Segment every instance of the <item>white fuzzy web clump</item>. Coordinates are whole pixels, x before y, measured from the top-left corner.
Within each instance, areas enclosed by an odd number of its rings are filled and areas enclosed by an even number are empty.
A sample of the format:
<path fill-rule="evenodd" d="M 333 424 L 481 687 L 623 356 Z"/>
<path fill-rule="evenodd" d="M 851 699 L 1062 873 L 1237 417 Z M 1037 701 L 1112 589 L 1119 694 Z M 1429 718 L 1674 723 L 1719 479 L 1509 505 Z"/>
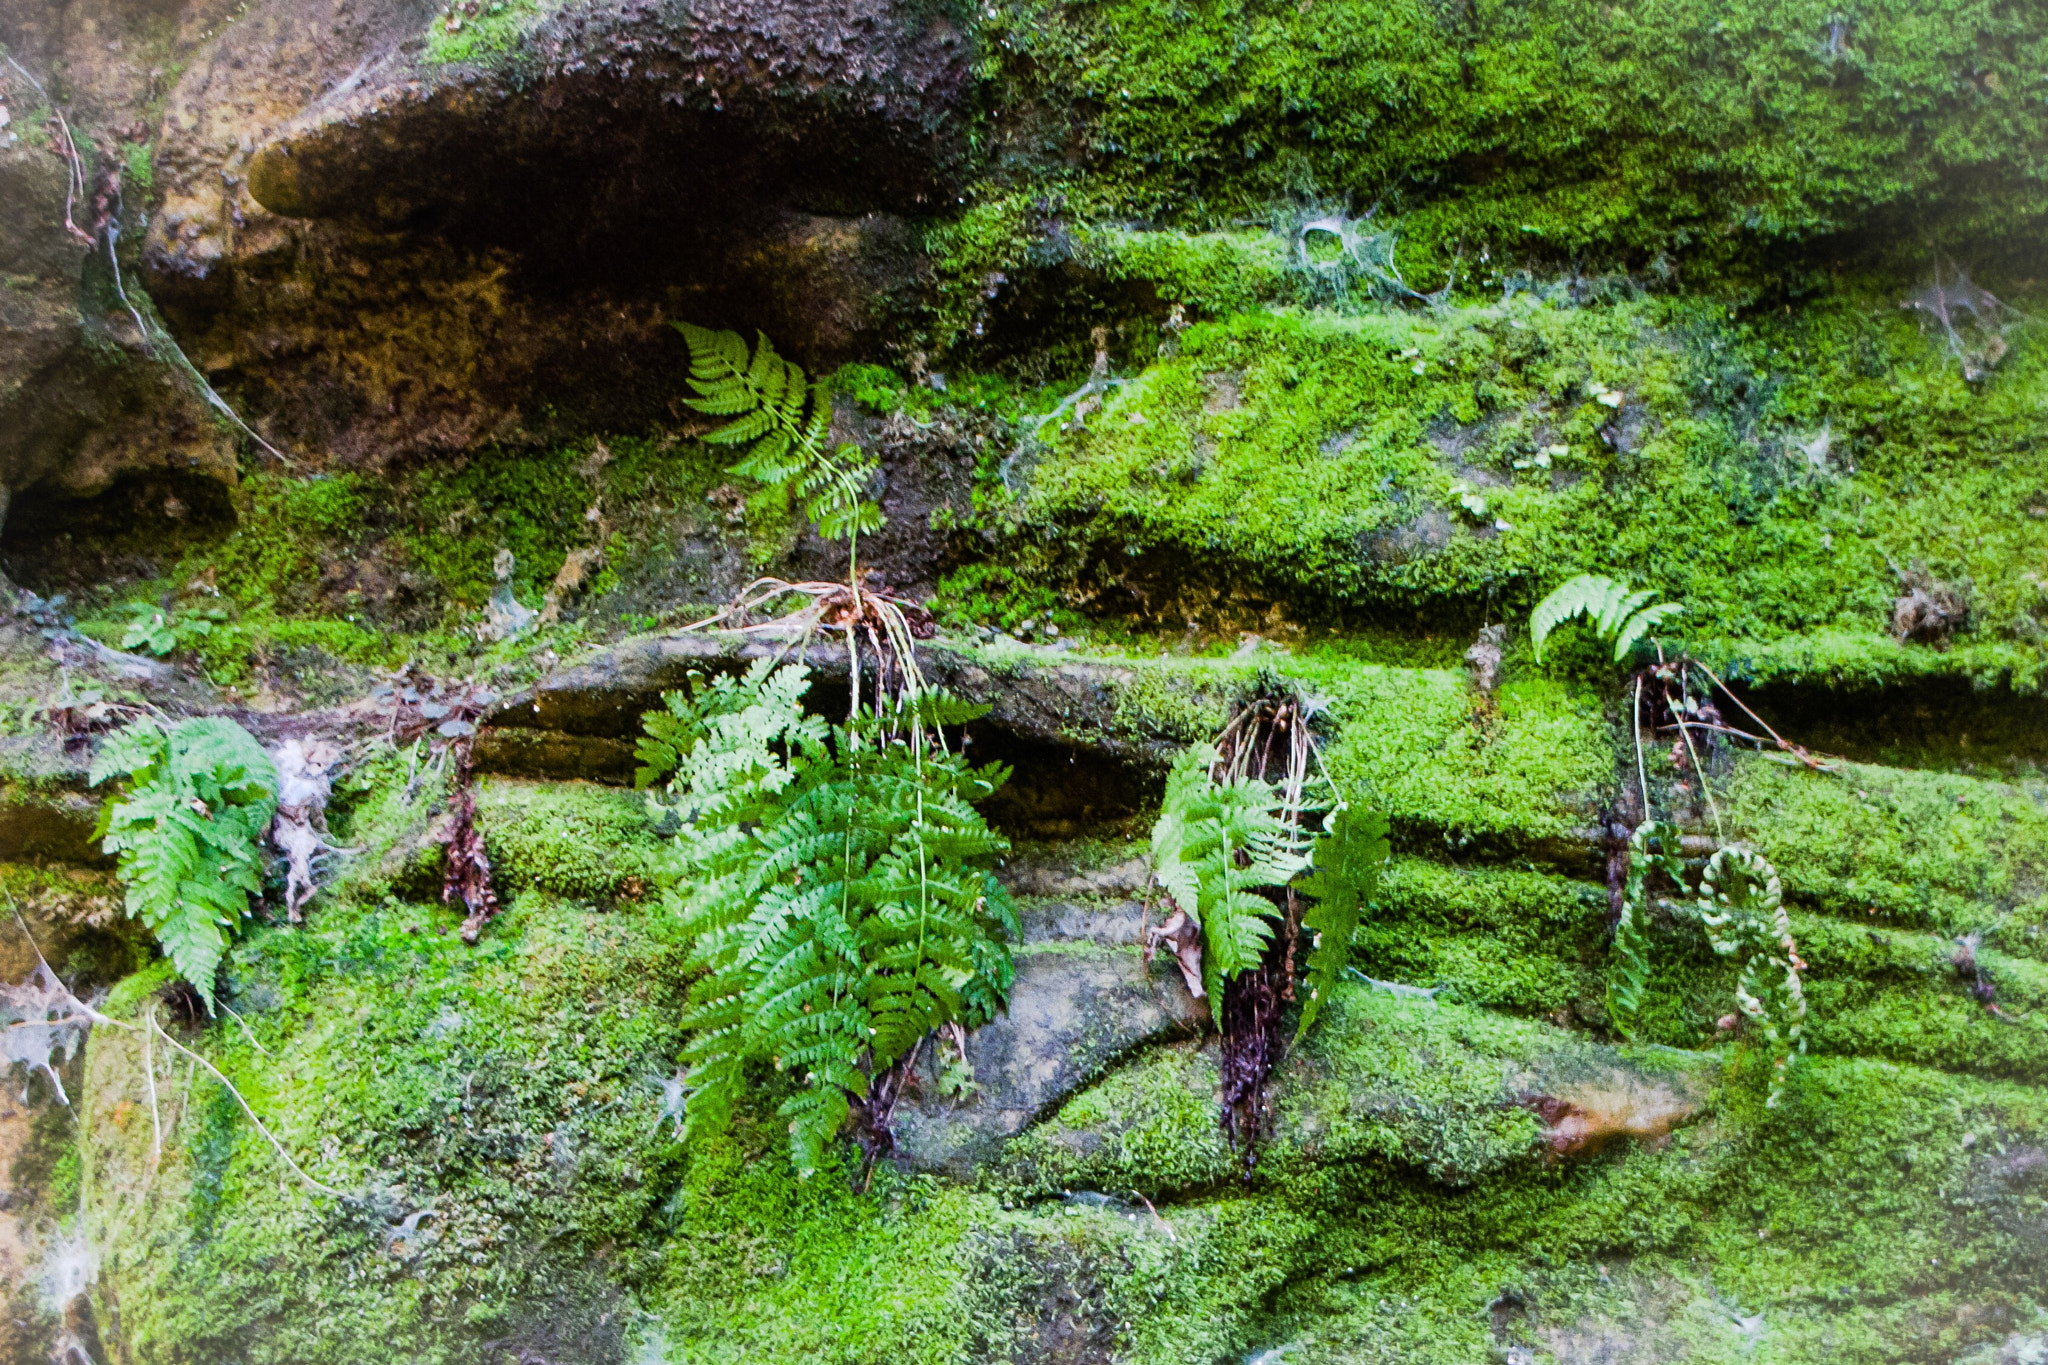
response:
<path fill-rule="evenodd" d="M 1961 365 L 1965 380 L 1974 383 L 1984 380 L 2008 353 L 2007 328 L 2022 315 L 1987 290 L 1976 284 L 1961 267 L 1937 264 L 1933 281 L 1907 297 L 1900 305 L 1939 325 L 1949 350 Z"/>
<path fill-rule="evenodd" d="M 0 1065 L 24 1067 L 31 1078 L 39 1070 L 48 1077 L 60 1101 L 70 1103 L 55 1067 L 78 1055 L 93 1020 L 45 962 L 39 961 L 35 970 L 19 985 L 0 985 Z"/>

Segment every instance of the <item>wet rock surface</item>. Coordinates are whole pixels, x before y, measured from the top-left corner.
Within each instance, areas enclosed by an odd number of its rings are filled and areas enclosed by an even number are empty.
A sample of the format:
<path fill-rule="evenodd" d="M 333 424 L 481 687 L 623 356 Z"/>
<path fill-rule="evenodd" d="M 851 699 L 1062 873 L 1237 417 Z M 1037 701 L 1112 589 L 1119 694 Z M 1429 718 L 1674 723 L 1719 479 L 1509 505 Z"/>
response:
<path fill-rule="evenodd" d="M 1025 910 L 1026 941 L 1015 951 L 1016 977 L 1006 1014 L 968 1036 L 964 1053 L 974 1089 L 963 1097 L 947 1097 L 939 1086 L 948 1045 L 941 1037 L 917 1067 L 915 1103 L 905 1100 L 895 1113 L 895 1159 L 902 1168 L 970 1178 L 999 1153 L 1005 1141 L 1038 1121 L 1120 1059 L 1151 1043 L 1196 1034 L 1209 1018 L 1205 1005 L 1192 997 L 1169 958 L 1146 963 L 1138 945 L 1139 907 L 1128 903 L 1107 907 L 1054 903 Z"/>

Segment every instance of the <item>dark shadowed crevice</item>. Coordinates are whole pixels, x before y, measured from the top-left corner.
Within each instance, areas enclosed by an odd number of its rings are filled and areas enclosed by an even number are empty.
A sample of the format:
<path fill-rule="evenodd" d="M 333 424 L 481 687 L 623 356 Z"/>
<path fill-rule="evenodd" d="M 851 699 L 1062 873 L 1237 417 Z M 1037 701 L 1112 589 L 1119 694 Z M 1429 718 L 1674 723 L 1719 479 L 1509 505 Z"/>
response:
<path fill-rule="evenodd" d="M 1745 699 L 1787 739 L 1816 751 L 1837 754 L 1858 762 L 2009 777 L 2036 775 L 2048 760 L 2048 697 L 2016 691 L 2008 682 L 1985 688 L 1962 676 L 1937 676 L 1894 683 L 1881 688 L 1838 688 L 1816 683 L 1777 684 L 1744 691 Z"/>

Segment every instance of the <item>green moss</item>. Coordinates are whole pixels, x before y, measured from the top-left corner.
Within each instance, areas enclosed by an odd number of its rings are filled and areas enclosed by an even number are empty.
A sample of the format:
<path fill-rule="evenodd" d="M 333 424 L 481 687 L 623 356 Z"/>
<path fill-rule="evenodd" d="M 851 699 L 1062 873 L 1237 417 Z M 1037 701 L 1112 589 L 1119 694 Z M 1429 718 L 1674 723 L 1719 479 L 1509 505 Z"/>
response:
<path fill-rule="evenodd" d="M 534 1332 L 533 1302 L 571 1322 L 622 1283 L 641 1287 L 673 1361 L 931 1362 L 1012 1359 L 1051 1332 L 1101 1333 L 1124 1360 L 1191 1365 L 1285 1344 L 1302 1359 L 1463 1361 L 1497 1337 L 1489 1307 L 1510 1289 L 1509 1340 L 1539 1344 L 1594 1323 L 1718 1359 L 1734 1304 L 1770 1327 L 1741 1360 L 1877 1362 L 1919 1358 L 1909 1319 L 1959 1350 L 1994 1333 L 2048 1250 L 2031 1202 L 2026 1152 L 2048 1132 L 2048 1115 L 2034 1091 L 1861 1060 L 1809 1057 L 1779 1114 L 1760 1109 L 1763 1075 L 1746 1054 L 1707 1118 L 1660 1149 L 1625 1144 L 1594 1160 L 1551 1164 L 1521 1095 L 1634 1067 L 1688 1087 L 1699 1063 L 1652 1049 L 1619 1057 L 1555 1028 L 1456 1005 L 1419 1005 L 1348 984 L 1275 1084 L 1278 1125 L 1248 1190 L 1215 1127 L 1214 1062 L 1194 1045 L 1161 1048 L 1109 1074 L 1011 1147 L 1006 1177 L 978 1190 L 880 1169 L 864 1193 L 844 1170 L 790 1179 L 770 1083 L 731 1134 L 684 1154 L 672 1144 L 653 1083 L 675 1038 L 666 953 L 633 917 L 592 915 L 529 895 L 472 952 L 443 937 L 451 915 L 405 907 L 322 911 L 306 931 L 260 933 L 235 951 L 233 996 L 270 1056 L 217 1027 L 202 1043 L 324 1179 L 384 1170 L 399 1212 L 434 1205 L 410 1232 L 326 1213 L 277 1181 L 274 1160 L 224 1106 L 197 1094 L 158 1184 L 157 1213 L 138 1224 L 113 1183 L 146 1153 L 148 1121 L 115 1074 L 114 1039 L 97 1039 L 86 1191 L 125 1323 L 160 1358 L 367 1360 L 396 1348 L 416 1360 L 478 1360 L 476 1342 Z M 1462 899 L 1449 872 L 1402 863 L 1388 896 L 1478 925 L 1530 902 L 1568 920 L 1579 894 L 1528 874 L 1495 874 Z M 331 1260 L 331 1284 L 309 1296 L 285 1247 L 312 1239 Z M 1801 923 L 1818 956 L 1815 973 L 1879 970 Z M 185 1268 L 174 1288 L 152 1278 L 174 1254 Z M 561 1258 L 529 1241 L 545 1225 Z"/>
<path fill-rule="evenodd" d="M 1041 627 L 1050 622 L 1069 630 L 1080 623 L 1076 614 L 1063 608 L 1053 587 L 1002 565 L 976 562 L 944 575 L 929 605 L 945 624 L 958 629 L 986 625 L 1009 633 L 1017 630 L 1027 621 Z"/>
<path fill-rule="evenodd" d="M 1340 731 L 1324 756 L 1329 772 L 1351 800 L 1369 803 L 1386 812 L 1406 839 L 1451 849 L 1536 850 L 1584 826 L 1612 777 L 1611 740 L 1606 721 L 1590 695 L 1541 678 L 1501 686 L 1492 707 L 1483 707 L 1462 672 L 1377 667 L 1321 668 L 1309 661 L 1297 666 L 1302 674 L 1328 693 Z"/>
<path fill-rule="evenodd" d="M 175 968 L 165 959 L 148 964 L 121 980 L 98 1007 L 102 1013 L 116 1019 L 134 1019 L 151 997 L 165 986 L 178 979 Z"/>
<path fill-rule="evenodd" d="M 1189 331 L 1177 357 L 1152 364 L 1037 467 L 1014 515 L 1026 542 L 1064 546 L 1077 582 L 1093 571 L 1218 584 L 1282 601 L 1298 616 L 1412 613 L 1425 622 L 1462 623 L 1485 609 L 1513 617 L 1577 571 L 1622 573 L 1685 605 L 1684 631 L 1740 673 L 1773 678 L 2011 669 L 2016 685 L 2031 686 L 2039 667 L 2041 591 L 2033 568 L 2048 530 L 2027 511 L 2036 484 L 2048 488 L 2048 454 L 2027 425 L 2048 377 L 2047 352 L 2025 339 L 1980 394 L 1964 383 L 1953 360 L 1894 306 L 1904 287 L 1864 281 L 1786 315 L 1739 322 L 1700 302 L 1646 299 L 1569 310 L 1518 302 L 1426 315 L 1242 315 Z M 1886 644 L 1899 567 L 1916 561 L 1944 580 L 1970 584 L 1975 627 L 1951 662 L 1929 647 Z M 1596 397 L 1619 393 L 1619 413 Z"/>
<path fill-rule="evenodd" d="M 1148 283 L 1164 303 L 1182 305 L 1192 317 L 1216 317 L 1253 308 L 1263 302 L 1286 298 L 1293 291 L 1286 267 L 1286 243 L 1269 232 L 1229 232 L 1198 234 L 1099 229 L 1084 237 L 1089 254 L 1107 281 L 1138 280 Z"/>
<path fill-rule="evenodd" d="M 1183 745 L 1210 740 L 1229 719 L 1229 693 L 1252 679 L 1250 669 L 1136 661 L 1117 693 L 1113 724 L 1131 736 Z"/>
<path fill-rule="evenodd" d="M 238 512 L 239 527 L 208 559 L 222 585 L 248 606 L 302 611 L 314 605 L 325 563 L 338 553 L 361 543 L 365 530 L 363 522 L 375 489 L 364 475 L 346 473 L 297 479 L 278 474 L 256 473 L 245 479 L 241 493 L 246 500 Z"/>
<path fill-rule="evenodd" d="M 1852 765 L 1824 774 L 1746 756 L 1738 762 L 1727 809 L 1734 826 L 1775 864 L 1791 898 L 1851 918 L 1939 928 L 1951 934 L 1974 928 L 1989 930 L 1994 944 L 2034 956 L 2039 934 L 2031 932 L 2048 913 L 2048 818 L 2032 789 L 1957 775 Z"/>
<path fill-rule="evenodd" d="M 130 142 L 123 149 L 124 191 L 135 194 L 139 202 L 147 203 L 155 190 L 154 147 L 148 142 Z"/>
<path fill-rule="evenodd" d="M 1900 642 L 1888 632 L 1820 629 L 1765 642 L 1711 640 L 1696 652 L 1731 681 L 1758 686 L 1786 683 L 1816 684 L 1845 691 L 1868 690 L 1886 686 L 1905 686 L 1920 678 L 1960 678 L 1982 686 L 2006 684 L 2029 695 L 2041 691 L 2045 657 L 2032 639 L 1967 638 L 1942 651 Z"/>
<path fill-rule="evenodd" d="M 426 60 L 435 64 L 467 63 L 492 64 L 510 54 L 550 12 L 559 7 L 559 0 L 487 0 L 475 15 L 464 14 L 459 7 L 450 7 L 430 21 L 426 36 Z M 449 15 L 456 15 L 456 27 L 450 28 Z"/>
<path fill-rule="evenodd" d="M 473 608 L 482 606 L 495 588 L 494 560 L 499 549 L 509 549 L 515 557 L 515 588 L 536 604 L 570 546 L 587 542 L 590 529 L 583 516 L 600 491 L 594 473 L 574 450 L 537 452 L 499 449 L 483 451 L 457 467 L 422 469 L 408 484 L 413 516 L 402 541 L 409 558 L 434 577 L 453 600 Z"/>
<path fill-rule="evenodd" d="M 1979 947 L 1971 954 L 1995 993 L 1988 1003 L 1970 993 L 1978 979 L 1956 969 L 1957 945 L 1950 938 L 1876 929 L 1815 916 L 1798 916 L 1793 923 L 1802 956 L 1810 966 L 1806 981 L 1809 1009 L 1808 1050 L 1908 1062 L 1955 1071 L 2036 1083 L 2048 1078 L 2048 1028 L 2040 1011 L 2048 1002 L 2048 966 Z"/>
<path fill-rule="evenodd" d="M 479 783 L 478 819 L 499 885 L 513 893 L 532 888 L 573 900 L 606 900 L 643 895 L 663 854 L 644 801 L 639 795 L 583 783 L 539 784 L 495 779 Z"/>
<path fill-rule="evenodd" d="M 1895 0 L 1848 18 L 1747 0 L 1710 10 L 1669 0 L 1619 10 L 1580 0 L 1448 11 L 1420 0 L 1388 5 L 1347 0 L 1306 11 L 1271 0 L 1118 0 L 1075 7 L 1020 0 L 992 8 L 983 20 L 984 76 L 997 85 L 999 115 L 991 192 L 1019 195 L 1020 167 L 1062 186 L 1069 204 L 1104 216 L 1215 225 L 1313 194 L 1402 204 L 1421 259 L 1442 261 L 1461 242 L 1470 269 L 1531 252 L 1701 256 L 1717 262 L 1905 217 L 1938 232 L 2010 232 L 2037 221 L 2048 206 L 2030 151 L 2048 132 L 2034 88 L 2043 37 L 2021 12 L 1998 4 Z"/>
<path fill-rule="evenodd" d="M 304 929 L 257 931 L 234 949 L 227 996 L 254 1033 L 223 1023 L 194 1041 L 229 1075 L 279 1138 L 322 1178 L 354 1193 L 357 1203 L 318 1199 L 288 1178 L 224 1093 L 201 1079 L 188 1100 L 159 1090 L 174 1143 L 154 1177 L 147 1177 L 151 1126 L 131 1035 L 95 1035 L 86 1147 L 86 1220 L 104 1256 L 101 1292 L 121 1305 L 123 1332 L 135 1347 L 160 1360 L 483 1361 L 483 1341 L 553 1331 L 603 1353 L 603 1333 L 622 1331 L 620 1286 L 650 1273 L 641 1231 L 672 1183 L 678 1150 L 660 1123 L 662 1077 L 672 1069 L 681 973 L 658 921 L 591 914 L 539 895 L 521 896 L 473 950 L 453 938 L 449 912 L 394 904 L 319 909 Z M 332 1273 L 307 1293 L 303 1257 L 316 1244 Z"/>
<path fill-rule="evenodd" d="M 1587 1020 L 1602 1018 L 1607 904 L 1605 888 L 1534 872 L 1479 867 L 1457 868 L 1405 856 L 1390 864 L 1373 908 L 1354 939 L 1354 960 L 1369 975 L 1410 985 L 1444 987 L 1444 998 L 1526 1014 L 1566 1013 Z"/>
<path fill-rule="evenodd" d="M 715 1144 L 695 1155 L 671 1205 L 676 1235 L 669 1243 L 662 1271 L 662 1297 L 673 1361 L 945 1361 L 961 1359 L 977 1325 L 958 1309 L 964 1270 L 961 1241 L 990 1204 L 929 1180 L 897 1181 L 884 1174 L 878 1190 L 864 1197 L 851 1191 L 844 1172 L 827 1171 L 798 1184 L 761 1155 L 770 1133 L 744 1128 L 736 1141 Z"/>
<path fill-rule="evenodd" d="M 1243 1167 L 1218 1126 L 1220 1082 L 1213 1047 L 1187 1043 L 1161 1047 L 1120 1068 L 1067 1101 L 1053 1118 L 1011 1141 L 989 1183 L 1012 1198 L 1047 1197 L 1074 1189 L 1139 1193 L 1151 1199 L 1184 1198 L 1191 1193 L 1226 1189 Z"/>

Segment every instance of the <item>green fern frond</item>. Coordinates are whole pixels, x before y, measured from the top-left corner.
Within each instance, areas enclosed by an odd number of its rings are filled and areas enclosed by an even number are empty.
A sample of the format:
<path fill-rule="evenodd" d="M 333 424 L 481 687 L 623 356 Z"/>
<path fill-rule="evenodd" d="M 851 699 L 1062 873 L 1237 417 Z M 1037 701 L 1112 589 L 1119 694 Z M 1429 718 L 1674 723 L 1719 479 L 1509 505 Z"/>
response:
<path fill-rule="evenodd" d="M 1661 872 L 1682 889 L 1685 881 L 1679 829 L 1665 821 L 1646 821 L 1632 833 L 1621 913 L 1615 927 L 1606 999 L 1610 1022 L 1618 1034 L 1632 1041 L 1650 973 L 1647 921 L 1648 905 L 1647 886 L 1650 873 Z"/>
<path fill-rule="evenodd" d="M 1542 600 L 1531 614 L 1530 627 L 1534 655 L 1540 663 L 1547 638 L 1561 625 L 1583 615 L 1592 626 L 1598 638 L 1614 641 L 1614 658 L 1619 663 L 1653 625 L 1681 612 L 1682 606 L 1670 602 L 1646 606 L 1655 594 L 1647 590 L 1631 590 L 1625 582 L 1587 573 L 1566 581 Z"/>
<path fill-rule="evenodd" d="M 1735 989 L 1737 1008 L 1756 1025 L 1772 1055 L 1774 1068 L 1766 1107 L 1779 1105 L 1792 1066 L 1804 1052 L 1808 1006 L 1803 987 L 1803 971 L 1775 867 L 1754 851 L 1738 846 L 1723 847 L 1709 859 L 1696 891 L 1687 893 L 1680 831 L 1669 822 L 1647 821 L 1634 832 L 1621 916 L 1616 925 L 1607 992 L 1609 1018 L 1618 1033 L 1632 1040 L 1649 977 L 1647 878 L 1661 872 L 1687 897 L 1716 954 L 1742 960 Z"/>
<path fill-rule="evenodd" d="M 1614 656 L 1617 663 L 1625 659 L 1632 648 L 1647 635 L 1651 628 L 1672 616 L 1679 614 L 1684 609 L 1677 603 L 1659 603 L 1634 612 L 1619 627 L 1615 636 Z"/>
<path fill-rule="evenodd" d="M 273 817 L 278 777 L 270 757 L 244 728 L 223 717 L 184 720 L 167 729 L 145 718 L 108 739 L 91 768 L 94 786 L 125 775 L 124 791 L 105 803 L 98 828 L 104 851 L 117 856 L 127 913 L 148 926 L 181 976 L 195 987 L 211 1010 L 214 978 L 234 932 L 250 910 L 250 897 L 261 894 L 263 867 L 258 841 Z"/>
<path fill-rule="evenodd" d="M 1166 796 L 1152 834 L 1154 877 L 1203 933 L 1204 992 L 1213 994 L 1225 980 L 1259 963 L 1280 909 L 1257 890 L 1285 885 L 1306 863 L 1294 849 L 1288 829 L 1275 812 L 1277 797 L 1270 784 L 1249 778 L 1220 784 L 1209 776 L 1217 754 L 1211 747 L 1197 744 L 1181 754 L 1169 775 Z"/>
<path fill-rule="evenodd" d="M 1300 889 L 1314 900 L 1301 923 L 1312 936 L 1308 965 L 1308 991 L 1295 1034 L 1296 1042 L 1305 1036 L 1348 965 L 1352 941 L 1366 905 L 1377 892 L 1381 872 L 1391 854 L 1388 820 L 1379 813 L 1346 808 L 1330 817 L 1328 833 L 1313 848 L 1314 868 Z"/>
<path fill-rule="evenodd" d="M 777 488 L 794 491 L 822 539 L 849 540 L 878 531 L 885 522 L 879 506 L 865 495 L 877 468 L 855 444 L 830 445 L 831 399 L 825 383 L 811 383 L 802 367 L 779 356 L 766 336 L 759 334 L 751 359 L 744 341 L 734 332 L 708 330 L 678 321 L 692 355 L 689 383 L 697 395 L 684 401 L 698 412 L 733 419 L 703 437 L 710 444 L 747 448 L 728 472 Z"/>
<path fill-rule="evenodd" d="M 1015 907 L 987 867 L 1009 844 L 988 828 L 976 808 L 1007 774 L 895 739 L 876 720 L 835 728 L 801 711 L 808 677 L 802 667 L 756 665 L 742 679 L 694 680 L 691 695 L 674 694 L 648 719 L 650 747 L 687 822 L 678 839 L 679 862 L 666 898 L 693 941 L 689 961 L 703 974 L 691 989 L 685 1023 L 696 1031 L 684 1054 L 691 1076 L 685 1137 L 722 1127 L 742 1093 L 746 1066 L 771 1063 L 803 1088 L 785 1103 L 796 1167 L 813 1171 L 871 1075 L 903 1058 L 931 1030 L 952 1021 L 978 1025 L 1001 1009 L 1013 976 L 1006 940 L 1018 932 Z M 941 693 L 916 703 L 933 718 L 964 719 L 980 712 Z"/>

